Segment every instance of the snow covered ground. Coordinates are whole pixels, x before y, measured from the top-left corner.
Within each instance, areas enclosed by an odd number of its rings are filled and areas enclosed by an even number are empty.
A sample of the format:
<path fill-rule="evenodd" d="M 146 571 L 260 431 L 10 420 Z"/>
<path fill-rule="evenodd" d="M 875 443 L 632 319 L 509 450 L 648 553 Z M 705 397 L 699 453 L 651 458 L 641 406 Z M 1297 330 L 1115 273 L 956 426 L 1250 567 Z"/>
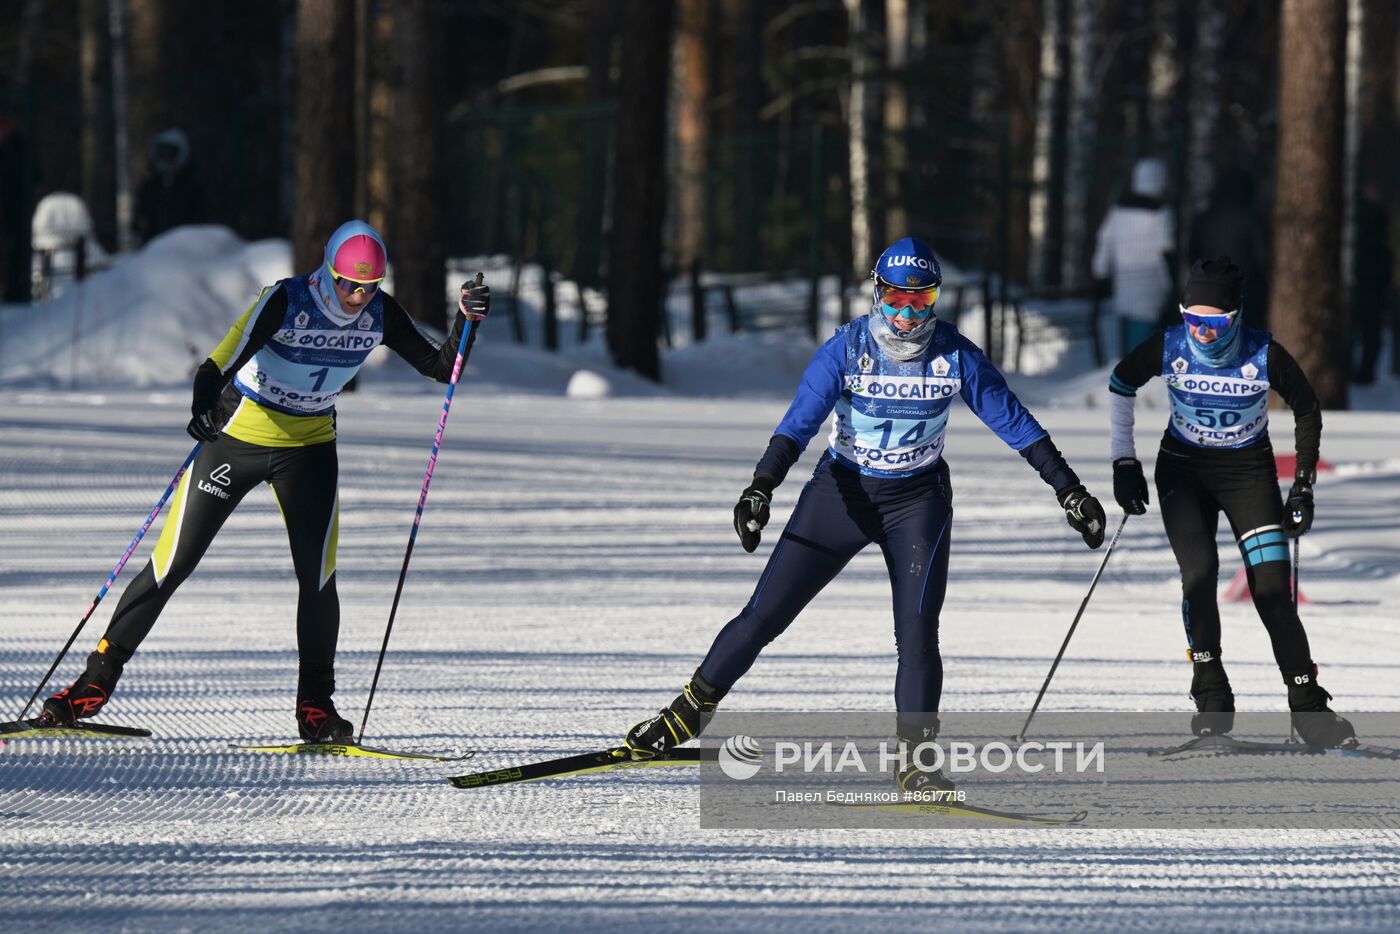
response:
<path fill-rule="evenodd" d="M 463 766 L 278 757 L 232 752 L 227 741 L 285 739 L 292 725 L 294 583 L 273 498 L 255 493 L 239 509 L 130 667 L 106 719 L 151 727 L 156 739 L 114 743 L 14 742 L 0 752 L 0 863 L 16 893 L 5 914 L 14 930 L 350 929 L 672 929 L 699 923 L 737 929 L 881 930 L 925 922 L 949 930 L 1387 930 L 1400 906 L 1400 839 L 1395 832 L 1289 832 L 976 830 L 719 832 L 699 830 L 696 781 L 682 769 L 469 791 L 442 782 Z M 477 768 L 598 747 L 674 694 L 720 627 L 745 601 L 773 540 L 749 557 L 733 542 L 727 514 L 784 403 L 670 398 L 591 400 L 484 392 L 459 392 L 370 725 L 371 739 L 421 749 L 475 748 Z M 0 604 L 0 696 L 16 710 L 187 450 L 185 393 L 10 391 L 0 428 Z M 1027 710 L 1099 558 L 1076 542 L 1040 481 L 965 411 L 957 412 L 949 444 L 958 508 L 944 633 L 948 709 Z M 1328 686 L 1343 709 L 1400 709 L 1400 457 L 1395 414 L 1329 414 L 1324 453 L 1339 469 L 1319 482 L 1317 530 L 1303 540 L 1306 617 Z M 342 405 L 341 705 L 352 712 L 364 702 L 440 400 L 434 387 L 372 382 Z M 1187 709 L 1172 559 L 1155 513 L 1130 524 L 1047 700 L 1049 709 Z M 863 554 L 763 658 L 726 705 L 744 710 L 888 709 L 895 670 L 885 572 L 875 552 Z M 1284 695 L 1260 625 L 1242 604 L 1224 607 L 1232 674 L 1244 709 L 1282 709 Z M 1069 413 L 1047 409 L 1044 421 L 1095 490 L 1108 495 L 1102 431 Z M 108 618 L 107 604 L 60 675 L 69 680 Z M 778 494 L 776 529 L 793 504 L 804 465 Z"/>
<path fill-rule="evenodd" d="M 230 751 L 228 742 L 289 739 L 292 731 L 295 584 L 276 507 L 269 492 L 250 494 L 140 650 L 104 719 L 153 728 L 155 739 L 101 743 L 13 741 L 0 750 L 0 866 L 12 883 L 5 925 L 12 930 L 482 930 L 589 929 L 880 930 L 926 926 L 951 931 L 1393 931 L 1400 902 L 1400 835 L 1395 831 L 1133 831 L 930 827 L 917 831 L 702 831 L 696 781 L 684 768 L 479 790 L 453 790 L 443 776 L 612 744 L 626 727 L 673 696 L 720 628 L 745 602 L 821 442 L 777 494 L 772 532 L 754 556 L 739 550 L 728 517 L 812 347 L 803 337 L 722 338 L 672 351 L 662 389 L 610 369 L 595 345 L 553 356 L 513 344 L 493 317 L 457 396 L 366 739 L 408 748 L 477 751 L 468 765 L 279 757 Z M 284 244 L 239 244 L 207 229 L 144 253 L 47 306 L 3 309 L 0 368 L 0 700 L 14 716 L 187 451 L 188 372 L 264 282 L 286 273 Z M 948 439 L 957 510 L 943 634 L 947 710 L 1027 710 L 1101 556 L 1079 545 L 1047 488 L 961 406 Z M 1326 414 L 1317 526 L 1302 542 L 1305 623 L 1340 710 L 1400 710 L 1400 393 L 1392 380 L 1359 398 L 1365 411 Z M 390 360 L 373 366 L 341 407 L 340 708 L 357 721 L 374 667 L 442 394 Z M 1188 710 L 1175 568 L 1155 509 L 1130 522 L 1044 705 L 1059 710 Z M 725 704 L 737 710 L 889 710 L 895 666 L 884 561 L 863 553 L 763 657 Z M 1079 375 L 1068 357 L 1051 370 L 1013 380 L 1095 492 L 1110 500 L 1106 431 L 1102 373 Z M 1242 710 L 1283 710 L 1285 696 L 1262 629 L 1248 604 L 1225 604 L 1226 652 Z M 154 529 L 58 675 L 70 681 L 155 541 Z M 1150 462 L 1163 413 L 1140 413 L 1139 448 Z M 1222 536 L 1222 588 L 1234 568 L 1234 546 Z M 1284 451 L 1291 433 L 1282 415 L 1273 434 Z"/>

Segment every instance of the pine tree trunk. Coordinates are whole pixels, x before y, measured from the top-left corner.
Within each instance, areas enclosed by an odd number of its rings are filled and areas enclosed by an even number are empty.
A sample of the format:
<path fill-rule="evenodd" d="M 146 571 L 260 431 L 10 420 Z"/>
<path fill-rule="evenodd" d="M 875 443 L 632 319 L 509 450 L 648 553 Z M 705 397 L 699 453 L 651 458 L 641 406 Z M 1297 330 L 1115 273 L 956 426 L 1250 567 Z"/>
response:
<path fill-rule="evenodd" d="M 675 179 L 677 196 L 676 215 L 677 259 L 681 270 L 689 270 L 694 262 L 703 260 L 706 210 L 705 181 L 709 135 L 708 107 L 710 94 L 709 55 L 710 0 L 680 0 L 676 42 L 675 71 L 677 169 Z"/>
<path fill-rule="evenodd" d="M 1071 58 L 1067 139 L 1068 147 L 1065 179 L 1064 238 L 1061 274 L 1063 284 L 1070 289 L 1078 289 L 1087 280 L 1090 230 L 1089 209 L 1097 131 L 1097 103 L 1094 77 L 1097 58 L 1097 35 L 1101 0 L 1071 0 L 1070 38 Z"/>
<path fill-rule="evenodd" d="M 1298 360 L 1324 408 L 1346 408 L 1349 335 L 1341 290 L 1340 244 L 1343 192 L 1342 188 L 1345 5 L 1331 0 L 1284 0 L 1281 29 L 1278 149 L 1274 211 L 1271 328 L 1279 342 Z"/>
<path fill-rule="evenodd" d="M 127 50 L 129 46 L 129 25 L 124 0 L 108 0 L 109 45 L 112 58 L 113 164 L 115 176 L 115 205 L 117 232 L 117 249 L 123 254 L 135 247 L 134 224 L 134 191 L 132 169 L 132 134 L 130 118 L 130 70 Z"/>
<path fill-rule="evenodd" d="M 666 195 L 665 148 L 669 66 L 673 0 L 628 0 L 623 18 L 621 72 L 616 128 L 612 242 L 609 258 L 607 340 L 615 364 L 654 380 L 660 380 L 660 365 L 657 345 L 659 312 L 662 296 L 662 235 Z"/>
<path fill-rule="evenodd" d="M 398 68 L 395 110 L 393 244 L 395 295 L 414 318 L 445 330 L 449 319 L 445 277 L 446 267 L 443 158 L 444 136 L 444 111 L 442 95 L 443 30 L 437 0 L 406 0 L 395 5 L 394 42 Z"/>
<path fill-rule="evenodd" d="M 1030 274 L 1030 192 L 1023 181 L 1032 176 L 1037 124 L 1038 81 L 1040 66 L 1040 42 L 1035 26 L 1040 20 L 1040 0 L 1013 0 L 1010 12 L 1010 21 L 1001 36 L 1002 110 L 1007 114 L 1010 166 L 1013 185 L 1008 193 L 1007 270 L 1012 281 L 1026 283 Z"/>
<path fill-rule="evenodd" d="M 153 135 L 169 127 L 173 118 L 170 100 L 171 85 L 169 44 L 172 30 L 170 0 L 126 0 L 128 12 L 126 23 L 129 81 L 128 107 L 133 181 L 137 186 L 149 170 L 147 148 Z"/>
<path fill-rule="evenodd" d="M 733 102 L 731 124 L 738 141 L 734 148 L 733 187 L 734 204 L 733 223 L 734 263 L 741 269 L 758 269 L 762 263 L 761 231 L 769 200 L 760 183 L 760 166 L 767 156 L 760 144 L 761 119 L 760 114 L 764 99 L 763 56 L 763 33 L 765 6 L 760 0 L 727 0 L 726 4 L 730 11 L 730 25 L 735 29 Z"/>
<path fill-rule="evenodd" d="M 1149 19 L 1150 46 L 1148 70 L 1148 125 L 1153 154 L 1165 157 L 1175 140 L 1180 114 L 1177 102 L 1181 81 L 1178 28 L 1180 17 L 1180 0 L 1151 0 Z"/>
<path fill-rule="evenodd" d="M 1191 58 L 1191 101 L 1189 113 L 1189 141 L 1188 164 L 1189 196 L 1187 203 L 1190 215 L 1194 216 L 1207 208 L 1211 202 L 1215 181 L 1216 158 L 1219 147 L 1222 54 L 1227 22 L 1224 0 L 1197 0 L 1195 42 Z"/>
<path fill-rule="evenodd" d="M 1358 175 L 1358 188 L 1385 203 L 1393 204 L 1400 191 L 1400 174 L 1393 171 L 1394 154 L 1400 151 L 1400 114 L 1397 110 L 1397 54 L 1400 43 L 1400 8 L 1391 0 L 1363 0 L 1361 72 L 1358 96 L 1359 128 L 1361 133 Z"/>
<path fill-rule="evenodd" d="M 603 282 L 604 245 L 608 196 L 608 169 L 611 126 L 604 118 L 588 117 L 582 123 L 582 153 L 579 185 L 581 194 L 578 212 L 575 221 L 575 252 L 571 268 L 573 277 L 580 286 L 598 286 Z M 621 9 L 620 0 L 590 0 L 588 10 L 587 76 L 584 92 L 587 103 L 598 105 L 612 98 L 611 72 Z"/>
<path fill-rule="evenodd" d="M 1043 0 L 1039 47 L 1039 66 L 1032 166 L 1032 187 L 1029 200 L 1030 271 L 1034 282 L 1042 287 L 1059 282 L 1062 206 L 1063 149 L 1058 143 L 1063 120 L 1066 53 L 1064 9 L 1065 0 Z"/>
<path fill-rule="evenodd" d="M 370 3 L 368 12 L 369 22 L 361 26 L 369 35 L 368 73 L 366 79 L 368 98 L 364 108 L 367 121 L 363 136 L 364 154 L 361 171 L 364 176 L 364 202 L 359 208 L 365 219 L 388 239 L 396 237 L 391 215 L 394 197 L 392 164 L 395 147 L 394 116 L 395 112 L 393 63 L 388 56 L 375 54 L 374 50 L 394 47 L 394 6 Z"/>
<path fill-rule="evenodd" d="M 1345 133 L 1343 157 L 1343 215 L 1341 257 L 1343 292 L 1347 295 L 1349 305 L 1353 287 L 1353 262 L 1355 243 L 1361 137 L 1360 111 L 1361 99 L 1363 0 L 1347 0 L 1347 17 L 1344 42 L 1344 121 Z"/>
<path fill-rule="evenodd" d="M 88 2 L 79 5 L 82 124 L 81 130 L 82 184 L 81 194 L 92 216 L 97 239 L 109 250 L 115 248 L 117 240 L 113 138 L 111 65 L 109 49 L 109 18 L 107 4 Z"/>
<path fill-rule="evenodd" d="M 885 84 L 882 140 L 883 144 L 885 224 L 881 240 L 887 243 L 909 234 L 909 214 L 902 199 L 906 174 L 909 170 L 908 131 L 910 124 L 910 105 L 906 85 L 913 49 L 914 19 L 925 14 L 920 0 L 885 0 L 886 67 L 891 79 Z"/>
<path fill-rule="evenodd" d="M 323 261 L 325 241 L 336 228 L 351 217 L 354 206 L 356 165 L 355 160 L 354 112 L 352 101 L 354 52 L 352 40 L 353 6 L 340 0 L 298 0 L 296 16 L 296 52 L 295 187 L 292 229 L 294 268 L 297 273 L 311 273 Z"/>
<path fill-rule="evenodd" d="M 31 72 L 35 41 L 40 32 L 45 4 L 40 0 L 24 0 L 18 18 L 18 23 L 14 23 L 13 4 L 7 19 L 7 27 L 16 30 L 17 38 L 7 66 L 9 85 L 5 90 L 6 102 L 13 106 L 21 106 L 24 102 L 24 96 L 30 91 L 32 80 Z"/>
<path fill-rule="evenodd" d="M 883 39 L 880 15 L 873 0 L 846 0 L 849 28 L 850 66 L 851 71 L 848 100 L 848 145 L 852 266 L 852 275 L 857 279 L 863 278 L 872 266 L 879 250 L 876 240 L 883 230 L 880 195 L 876 183 L 882 176 L 879 160 L 880 127 L 883 119 L 882 82 L 876 75 L 881 63 Z"/>

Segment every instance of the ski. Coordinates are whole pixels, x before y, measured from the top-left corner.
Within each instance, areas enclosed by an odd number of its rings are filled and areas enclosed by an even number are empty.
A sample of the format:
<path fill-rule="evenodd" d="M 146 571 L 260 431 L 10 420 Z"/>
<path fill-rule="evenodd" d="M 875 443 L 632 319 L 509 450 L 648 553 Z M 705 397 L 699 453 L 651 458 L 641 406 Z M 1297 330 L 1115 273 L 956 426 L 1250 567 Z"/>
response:
<path fill-rule="evenodd" d="M 472 757 L 475 753 L 470 751 L 460 755 L 446 755 L 409 752 L 348 743 L 302 743 L 280 745 L 231 744 L 230 748 L 241 751 L 294 755 L 311 755 L 447 762 L 463 761 Z"/>
<path fill-rule="evenodd" d="M 448 781 L 455 787 L 468 788 L 574 777 L 621 769 L 689 765 L 699 764 L 705 758 L 714 759 L 716 750 L 676 749 L 650 759 L 632 759 L 627 747 L 615 747 L 610 749 L 531 763 L 519 766 L 449 777 Z"/>
<path fill-rule="evenodd" d="M 1400 748 L 1380 746 L 1372 744 L 1356 743 L 1358 744 L 1339 747 L 1332 751 L 1344 756 L 1400 760 Z"/>
<path fill-rule="evenodd" d="M 1025 823 L 1041 825 L 1067 825 L 1081 822 L 1089 815 L 1087 810 L 1076 811 L 1066 817 L 1055 817 L 1000 810 L 957 802 L 938 803 L 932 802 L 870 803 L 872 804 L 830 802 L 838 806 L 865 809 L 931 815 L 944 817 L 981 819 L 1010 823 Z"/>
<path fill-rule="evenodd" d="M 1265 742 L 1242 740 L 1225 734 L 1196 737 L 1176 747 L 1148 751 L 1150 756 L 1162 758 L 1191 753 L 1211 755 L 1270 755 L 1287 754 L 1344 756 L 1358 758 L 1374 758 L 1400 760 L 1400 748 L 1358 743 L 1335 747 L 1310 746 L 1300 742 Z"/>
<path fill-rule="evenodd" d="M 24 720 L 0 723 L 0 739 L 5 740 L 25 738 L 98 738 L 102 739 L 151 737 L 152 733 L 146 729 L 91 722 L 83 722 L 70 726 L 41 726 L 36 718 Z"/>

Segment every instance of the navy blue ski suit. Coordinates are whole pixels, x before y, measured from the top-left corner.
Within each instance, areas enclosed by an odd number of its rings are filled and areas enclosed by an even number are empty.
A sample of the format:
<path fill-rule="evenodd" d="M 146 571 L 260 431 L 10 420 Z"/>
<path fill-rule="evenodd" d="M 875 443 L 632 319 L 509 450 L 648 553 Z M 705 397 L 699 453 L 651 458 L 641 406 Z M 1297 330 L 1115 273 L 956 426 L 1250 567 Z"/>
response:
<path fill-rule="evenodd" d="M 939 616 L 946 589 L 953 493 L 943 451 L 945 429 L 953 397 L 958 396 L 1007 444 L 1023 455 L 1057 493 L 1079 482 L 1044 430 L 1010 390 L 1002 376 L 980 350 L 951 325 L 940 320 L 925 350 L 912 360 L 901 361 L 887 355 L 871 333 L 868 317 L 840 328 L 815 355 L 755 474 L 780 482 L 833 410 L 836 414 L 826 450 L 807 483 L 747 605 L 718 635 L 698 672 L 705 680 L 726 693 L 759 655 L 866 544 L 879 543 L 892 585 L 898 668 L 895 693 L 899 713 L 937 712 L 942 688 L 942 664 L 938 643 Z"/>

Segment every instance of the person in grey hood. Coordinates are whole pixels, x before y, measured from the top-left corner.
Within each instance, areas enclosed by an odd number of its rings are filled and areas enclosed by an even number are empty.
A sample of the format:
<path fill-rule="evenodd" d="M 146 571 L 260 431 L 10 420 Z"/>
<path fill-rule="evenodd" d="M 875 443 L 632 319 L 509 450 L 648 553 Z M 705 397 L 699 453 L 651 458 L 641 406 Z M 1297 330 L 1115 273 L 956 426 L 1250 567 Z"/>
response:
<path fill-rule="evenodd" d="M 1111 208 L 1099 229 L 1092 261 L 1092 274 L 1096 280 L 1108 280 L 1111 286 L 1110 307 L 1117 319 L 1121 350 L 1126 352 L 1148 338 L 1156 329 L 1162 307 L 1172 289 L 1170 255 L 1175 250 L 1175 220 L 1172 210 L 1162 202 L 1168 185 L 1166 165 L 1156 158 L 1139 159 L 1134 167 L 1130 192 Z"/>

